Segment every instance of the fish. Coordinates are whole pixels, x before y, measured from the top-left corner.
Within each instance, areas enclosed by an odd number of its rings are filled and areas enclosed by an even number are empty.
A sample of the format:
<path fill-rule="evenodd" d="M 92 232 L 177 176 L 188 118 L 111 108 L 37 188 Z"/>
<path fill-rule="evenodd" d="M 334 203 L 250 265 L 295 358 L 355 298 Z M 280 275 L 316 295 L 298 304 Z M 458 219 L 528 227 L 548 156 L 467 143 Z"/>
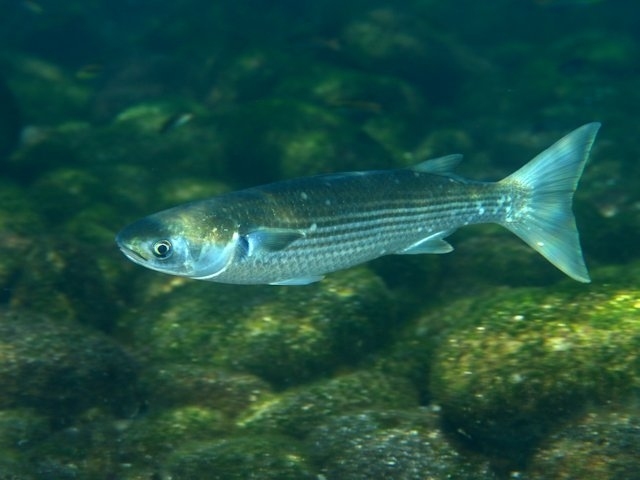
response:
<path fill-rule="evenodd" d="M 185 125 L 191 121 L 194 117 L 193 113 L 187 112 L 182 112 L 177 114 L 172 115 L 164 121 L 158 130 L 160 134 L 165 134 L 171 131 L 181 127 Z"/>
<path fill-rule="evenodd" d="M 568 276 L 580 282 L 590 282 L 572 209 L 573 197 L 600 125 L 596 122 L 581 126 L 553 144 L 515 172 L 496 182 L 473 181 L 453 173 L 463 156 L 455 154 L 424 161 L 410 168 L 337 173 L 291 179 L 228 193 L 174 207 L 135 221 L 117 233 L 116 243 L 126 257 L 137 264 L 162 273 L 206 281 L 237 284 L 305 285 L 321 280 L 326 274 L 345 269 L 389 254 L 445 254 L 454 249 L 447 239 L 457 229 L 471 224 L 495 223 L 507 228 Z"/>

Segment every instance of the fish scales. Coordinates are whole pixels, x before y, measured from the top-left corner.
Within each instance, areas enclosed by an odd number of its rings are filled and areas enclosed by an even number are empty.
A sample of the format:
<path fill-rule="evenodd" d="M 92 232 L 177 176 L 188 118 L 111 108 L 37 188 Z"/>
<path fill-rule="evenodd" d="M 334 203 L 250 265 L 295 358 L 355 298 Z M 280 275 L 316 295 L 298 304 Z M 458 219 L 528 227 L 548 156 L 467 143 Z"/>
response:
<path fill-rule="evenodd" d="M 463 182 L 440 176 L 403 170 L 383 172 L 370 172 L 365 176 L 356 175 L 339 178 L 311 178 L 300 182 L 295 180 L 273 187 L 252 189 L 249 194 L 216 199 L 209 208 L 214 209 L 219 201 L 228 202 L 230 206 L 227 212 L 234 218 L 241 218 L 252 227 L 267 224 L 272 228 L 297 229 L 305 234 L 287 248 L 265 255 L 246 258 L 242 271 L 247 272 L 256 280 L 256 272 L 263 272 L 285 278 L 301 269 L 312 275 L 345 268 L 388 253 L 399 251 L 433 233 L 475 223 L 484 223 L 502 220 L 513 206 L 513 188 L 492 184 Z M 385 200 L 372 198 L 374 191 Z M 238 280 L 251 280 L 238 276 Z"/>
<path fill-rule="evenodd" d="M 572 211 L 572 198 L 599 126 L 594 123 L 576 129 L 508 177 L 498 182 L 481 182 L 465 179 L 452 172 L 462 157 L 453 155 L 427 161 L 408 169 L 343 173 L 293 179 L 230 193 L 166 210 L 133 223 L 119 233 L 117 242 L 124 254 L 135 262 L 158 271 L 197 279 L 242 284 L 263 283 L 297 285 L 318 281 L 325 274 L 389 254 L 446 253 L 454 248 L 444 239 L 459 227 L 481 223 L 496 223 L 508 228 L 572 278 L 585 282 L 589 280 Z"/>

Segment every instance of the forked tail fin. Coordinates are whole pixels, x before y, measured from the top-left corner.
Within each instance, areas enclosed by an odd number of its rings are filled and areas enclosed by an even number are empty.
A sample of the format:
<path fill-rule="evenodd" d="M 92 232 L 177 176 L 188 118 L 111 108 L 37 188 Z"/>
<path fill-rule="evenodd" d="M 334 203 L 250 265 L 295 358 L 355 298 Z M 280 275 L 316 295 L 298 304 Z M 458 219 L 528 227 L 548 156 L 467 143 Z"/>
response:
<path fill-rule="evenodd" d="M 577 281 L 588 283 L 590 279 L 583 257 L 572 207 L 573 196 L 587 160 L 592 145 L 601 123 L 589 123 L 573 131 L 542 152 L 521 168 L 500 182 L 504 184 L 509 183 L 524 186 L 530 193 L 529 201 L 522 215 L 515 221 L 502 224 L 540 253 L 559 269 Z"/>

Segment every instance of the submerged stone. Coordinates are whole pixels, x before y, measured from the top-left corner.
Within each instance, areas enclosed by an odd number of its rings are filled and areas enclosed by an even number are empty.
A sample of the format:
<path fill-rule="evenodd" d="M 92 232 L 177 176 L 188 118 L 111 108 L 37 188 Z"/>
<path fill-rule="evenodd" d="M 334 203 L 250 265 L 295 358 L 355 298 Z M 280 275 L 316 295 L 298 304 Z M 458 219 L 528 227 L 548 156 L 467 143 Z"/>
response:
<path fill-rule="evenodd" d="M 539 447 L 531 460 L 527 478 L 531 480 L 565 480 L 583 478 L 591 478 L 601 480 L 636 479 L 640 466 L 640 412 L 632 399 L 632 406 L 618 405 L 614 408 L 590 409 L 588 413 L 562 427 Z"/>
<path fill-rule="evenodd" d="M 271 395 L 271 388 L 266 382 L 253 375 L 233 373 L 219 368 L 188 364 L 168 364 L 164 365 L 154 365 L 150 368 L 141 372 L 141 388 L 149 398 L 153 399 L 154 408 L 172 408 L 184 406 L 196 406 L 213 409 L 222 412 L 229 417 L 234 417 L 251 405 L 266 398 Z"/>
<path fill-rule="evenodd" d="M 172 362 L 222 368 L 230 371 L 247 372 L 278 385 L 289 385 L 328 373 L 340 366 L 355 363 L 368 353 L 385 343 L 384 331 L 394 321 L 394 310 L 389 292 L 378 277 L 365 268 L 357 268 L 329 276 L 317 284 L 301 287 L 246 286 L 220 285 L 181 279 L 171 279 L 157 274 L 153 282 L 146 282 L 146 286 L 157 290 L 142 291 L 144 307 L 130 315 L 125 328 L 131 328 L 135 347 L 144 352 L 149 362 Z"/>
<path fill-rule="evenodd" d="M 282 179 L 318 174 L 344 171 L 367 170 L 388 166 L 386 153 L 381 146 L 332 109 L 309 102 L 294 100 L 273 98 L 247 104 L 218 118 L 219 128 L 224 138 L 224 156 L 234 160 L 229 166 L 229 173 L 242 181 L 245 186 L 254 186 Z"/>
<path fill-rule="evenodd" d="M 135 397 L 136 365 L 132 358 L 120 347 L 107 337 L 76 324 L 54 321 L 47 317 L 20 311 L 8 312 L 0 312 L 0 408 L 30 407 L 41 413 L 52 416 L 52 423 L 64 422 L 70 417 L 76 416 L 89 408 L 99 406 L 120 414 L 129 413 L 136 408 Z"/>
<path fill-rule="evenodd" d="M 339 479 L 360 480 L 391 478 L 401 480 L 413 480 L 453 478 L 463 480 L 488 480 L 496 478 L 487 461 L 452 444 L 441 429 L 439 416 L 435 412 L 423 409 L 379 411 L 369 410 L 333 417 L 313 431 L 307 440 L 310 451 L 327 479 Z"/>
<path fill-rule="evenodd" d="M 188 444 L 176 450 L 166 461 L 165 468 L 174 480 L 183 480 L 205 478 L 212 480 L 316 480 L 318 477 L 308 464 L 304 454 L 298 443 L 284 437 L 271 436 L 257 436 L 235 437 L 214 441 Z"/>
<path fill-rule="evenodd" d="M 114 448 L 105 445 L 105 448 L 113 448 L 121 458 L 134 465 L 136 469 L 159 467 L 160 463 L 159 459 L 164 458 L 183 445 L 219 438 L 229 432 L 230 423 L 223 413 L 216 410 L 195 406 L 187 406 L 178 408 L 159 410 L 129 421 L 123 429 L 117 434 L 118 440 Z"/>
<path fill-rule="evenodd" d="M 637 288 L 640 269 L 636 264 L 620 268 L 592 272 L 596 282 L 588 287 L 566 283 L 554 289 L 514 289 L 479 298 L 457 301 L 436 314 L 440 321 L 446 321 L 451 327 L 436 350 L 431 372 L 431 392 L 435 401 L 442 406 L 446 420 L 473 441 L 508 449 L 526 449 L 543 436 L 561 420 L 575 414 L 588 402 L 604 402 L 629 395 L 640 386 L 640 316 L 640 292 Z"/>
<path fill-rule="evenodd" d="M 239 426 L 250 431 L 267 432 L 278 431 L 291 436 L 302 437 L 306 436 L 312 428 L 326 421 L 333 416 L 364 409 L 399 409 L 417 406 L 417 393 L 407 380 L 374 372 L 359 371 L 354 373 L 341 376 L 288 390 L 262 402 L 257 403 L 246 411 L 238 420 Z"/>
<path fill-rule="evenodd" d="M 111 331 L 115 325 L 119 298 L 112 279 L 105 273 L 109 263 L 104 261 L 110 257 L 116 259 L 117 252 L 113 249 L 106 254 L 96 255 L 96 247 L 66 236 L 46 233 L 42 233 L 36 238 L 31 238 L 27 253 L 22 260 L 20 267 L 20 274 L 14 281 L 8 301 L 11 308 L 43 312 L 54 317 L 93 326 L 103 331 Z"/>

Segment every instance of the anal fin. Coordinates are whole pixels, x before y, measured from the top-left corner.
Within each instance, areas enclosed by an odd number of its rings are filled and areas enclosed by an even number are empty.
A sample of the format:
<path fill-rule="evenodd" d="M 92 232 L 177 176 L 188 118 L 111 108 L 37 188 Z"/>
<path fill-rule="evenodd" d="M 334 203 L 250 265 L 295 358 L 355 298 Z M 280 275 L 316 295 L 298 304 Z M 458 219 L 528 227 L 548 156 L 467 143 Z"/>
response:
<path fill-rule="evenodd" d="M 455 232 L 455 229 L 451 229 L 434 233 L 395 253 L 400 254 L 442 254 L 451 252 L 454 248 L 446 241 L 443 239 Z"/>
<path fill-rule="evenodd" d="M 323 279 L 325 276 L 310 276 L 308 277 L 291 278 L 284 280 L 275 282 L 271 282 L 270 285 L 287 285 L 291 286 L 298 285 L 306 285 L 317 282 Z"/>

